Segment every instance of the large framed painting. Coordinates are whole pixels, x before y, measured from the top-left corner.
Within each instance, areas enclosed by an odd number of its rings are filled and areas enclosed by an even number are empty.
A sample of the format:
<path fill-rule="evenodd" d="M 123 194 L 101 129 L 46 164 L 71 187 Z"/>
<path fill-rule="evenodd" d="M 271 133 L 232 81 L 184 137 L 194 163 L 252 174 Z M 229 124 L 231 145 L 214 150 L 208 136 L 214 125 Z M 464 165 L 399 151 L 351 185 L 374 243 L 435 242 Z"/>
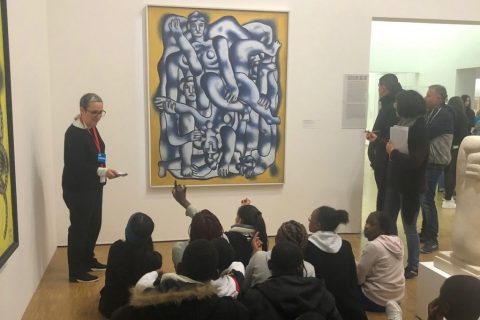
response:
<path fill-rule="evenodd" d="M 18 246 L 18 233 L 16 203 L 14 156 L 13 136 L 11 102 L 10 77 L 8 46 L 7 18 L 6 5 L 6 0 L 0 0 L 1 19 L 0 30 L 1 39 L 0 44 L 0 267 L 6 262 Z"/>
<path fill-rule="evenodd" d="M 171 186 L 175 179 L 184 184 L 197 185 L 280 184 L 284 182 L 288 29 L 288 12 L 282 12 L 148 6 L 147 11 L 149 113 L 150 186 Z"/>

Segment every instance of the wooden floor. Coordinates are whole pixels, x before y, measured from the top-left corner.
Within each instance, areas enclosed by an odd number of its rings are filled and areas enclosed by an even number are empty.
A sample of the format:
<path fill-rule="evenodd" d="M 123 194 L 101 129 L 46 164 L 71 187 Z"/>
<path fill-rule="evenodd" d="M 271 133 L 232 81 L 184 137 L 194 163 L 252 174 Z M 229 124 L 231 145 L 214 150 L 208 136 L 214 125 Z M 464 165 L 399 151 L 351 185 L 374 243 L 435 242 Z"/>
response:
<path fill-rule="evenodd" d="M 100 290 L 104 283 L 104 272 L 95 273 L 100 277 L 100 282 L 79 284 L 77 283 L 68 283 L 66 247 L 58 247 L 41 281 L 26 310 L 22 319 L 26 320 L 41 319 L 66 319 L 87 320 L 104 319 L 97 310 Z M 441 193 L 437 197 L 437 208 L 439 208 L 439 222 L 440 226 L 439 243 L 441 250 L 451 250 L 450 233 L 455 210 L 441 209 Z M 402 303 L 402 308 L 404 312 L 404 319 L 415 319 L 415 306 L 417 286 L 417 279 L 407 280 L 405 297 Z M 366 180 L 364 188 L 363 221 L 366 217 L 365 210 L 373 205 L 375 194 L 373 180 L 369 174 L 370 170 L 366 170 Z M 167 272 L 173 272 L 171 253 L 172 242 L 155 243 L 155 249 L 163 255 L 163 269 Z M 343 234 L 342 237 L 351 242 L 357 261 L 361 254 L 361 249 L 366 241 L 361 234 Z M 105 262 L 108 254 L 109 246 L 96 246 L 96 256 L 100 261 Z M 377 314 L 369 313 L 369 319 L 386 319 L 385 314 Z M 421 261 L 431 261 L 435 254 L 421 255 Z M 399 234 L 404 239 L 402 227 L 399 223 Z M 271 238 L 272 246 L 275 239 Z"/>

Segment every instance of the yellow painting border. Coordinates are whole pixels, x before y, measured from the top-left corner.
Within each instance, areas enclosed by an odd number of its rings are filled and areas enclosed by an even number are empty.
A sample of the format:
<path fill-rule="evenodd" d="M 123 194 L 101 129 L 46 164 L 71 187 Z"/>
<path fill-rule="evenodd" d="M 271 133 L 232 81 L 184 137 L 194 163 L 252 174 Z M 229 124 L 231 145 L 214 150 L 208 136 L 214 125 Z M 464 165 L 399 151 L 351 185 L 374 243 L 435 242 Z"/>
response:
<path fill-rule="evenodd" d="M 13 149 L 13 134 L 11 104 L 10 75 L 10 71 L 8 47 L 8 36 L 7 23 L 6 0 L 0 0 L 0 7 L 1 13 L 0 34 L 2 41 L 0 41 L 0 141 L 0 267 L 4 264 L 13 253 L 19 245 L 18 238 L 18 233 L 16 199 L 14 158 Z"/>
<path fill-rule="evenodd" d="M 160 127 L 159 117 L 152 105 L 153 97 L 159 84 L 159 78 L 157 70 L 157 64 L 163 52 L 163 45 L 161 36 L 159 32 L 159 25 L 165 15 L 172 14 L 187 17 L 190 13 L 197 11 L 208 14 L 211 22 L 225 16 L 233 16 L 241 25 L 254 20 L 269 20 L 274 22 L 277 39 L 281 44 L 278 55 L 279 67 L 280 99 L 278 116 L 282 119 L 278 127 L 278 136 L 279 142 L 274 166 L 277 171 L 274 176 L 268 169 L 260 175 L 250 179 L 242 176 L 229 177 L 225 178 L 221 177 L 212 178 L 207 180 L 187 179 L 180 179 L 180 183 L 191 185 L 238 185 L 261 184 L 284 184 L 285 170 L 285 147 L 286 113 L 288 32 L 288 11 L 263 11 L 180 7 L 148 6 L 146 11 L 147 19 L 147 45 L 148 85 L 149 141 L 150 186 L 154 187 L 171 186 L 176 178 L 167 171 L 167 176 L 160 178 L 158 174 Z"/>

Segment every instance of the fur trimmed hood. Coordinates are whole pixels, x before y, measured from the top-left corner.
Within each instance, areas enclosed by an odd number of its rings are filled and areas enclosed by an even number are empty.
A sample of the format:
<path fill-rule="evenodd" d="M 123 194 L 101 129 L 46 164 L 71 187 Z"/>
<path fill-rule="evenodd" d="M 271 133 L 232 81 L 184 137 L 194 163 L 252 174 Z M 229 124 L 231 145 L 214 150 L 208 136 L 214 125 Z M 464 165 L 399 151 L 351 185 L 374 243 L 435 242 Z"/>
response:
<path fill-rule="evenodd" d="M 166 304 L 174 304 L 179 305 L 188 300 L 203 300 L 216 295 L 216 289 L 212 286 L 210 282 L 198 282 L 187 277 L 172 273 L 168 273 L 163 275 L 158 286 L 151 288 L 144 289 L 135 287 L 131 289 L 131 293 L 130 305 L 137 307 L 142 307 Z"/>

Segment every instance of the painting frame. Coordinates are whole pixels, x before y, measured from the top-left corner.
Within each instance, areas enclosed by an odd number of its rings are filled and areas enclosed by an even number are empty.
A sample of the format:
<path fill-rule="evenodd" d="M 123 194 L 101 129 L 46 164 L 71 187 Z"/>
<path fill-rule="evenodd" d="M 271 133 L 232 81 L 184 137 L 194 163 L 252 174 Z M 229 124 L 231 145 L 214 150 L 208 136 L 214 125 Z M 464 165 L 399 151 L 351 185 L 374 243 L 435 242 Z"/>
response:
<path fill-rule="evenodd" d="M 2 45 L 0 48 L 0 66 L 3 70 L 2 74 L 0 78 L 3 84 L 0 88 L 0 181 L 0 267 L 2 267 L 19 246 L 16 193 L 13 128 L 11 90 L 9 48 L 7 14 L 6 0 L 0 0 Z"/>
<path fill-rule="evenodd" d="M 285 181 L 285 155 L 287 82 L 288 30 L 289 12 L 285 10 L 266 10 L 201 7 L 169 6 L 148 5 L 146 9 L 146 42 L 148 109 L 148 157 L 150 187 L 171 187 L 175 180 L 190 186 L 220 186 L 243 185 L 282 185 Z M 176 170 L 180 172 L 179 158 L 177 153 L 176 163 L 167 168 L 177 165 L 175 169 L 162 174 L 167 177 L 162 180 L 160 164 L 164 160 L 161 154 L 161 141 L 160 137 L 163 131 L 161 116 L 154 109 L 159 106 L 154 105 L 155 95 L 162 83 L 160 63 L 167 49 L 165 42 L 166 37 L 162 30 L 168 24 L 163 24 L 167 16 L 177 15 L 185 19 L 191 13 L 196 11 L 205 14 L 212 24 L 205 28 L 209 28 L 226 16 L 234 18 L 241 26 L 258 20 L 248 20 L 248 15 L 259 16 L 258 21 L 271 23 L 275 32 L 273 37 L 270 41 L 270 45 L 274 42 L 280 42 L 281 46 L 274 59 L 278 59 L 276 72 L 278 85 L 275 115 L 279 120 L 275 129 L 268 129 L 275 133 L 271 139 L 273 147 L 271 148 L 270 157 L 261 158 L 258 152 L 249 158 L 243 154 L 245 160 L 242 164 L 250 165 L 247 160 L 254 163 L 249 175 L 239 164 L 242 154 L 230 162 L 230 168 L 235 168 L 226 176 L 220 176 L 220 170 L 211 177 L 206 176 L 197 180 L 195 173 L 191 176 L 178 176 L 171 173 Z M 209 167 L 214 168 L 219 167 L 221 163 L 220 156 L 218 156 L 217 163 Z M 151 10 L 157 10 L 162 13 L 155 15 L 151 14 Z M 207 158 L 204 154 L 203 166 L 206 167 Z M 161 47 L 156 51 L 151 48 L 155 46 Z M 216 136 L 220 140 L 219 129 Z M 206 130 L 204 125 L 204 141 Z M 183 27 L 183 34 L 187 32 Z M 211 103 L 214 108 L 217 104 Z M 229 48 L 233 47 L 229 42 Z M 268 125 L 273 126 L 269 121 Z"/>

